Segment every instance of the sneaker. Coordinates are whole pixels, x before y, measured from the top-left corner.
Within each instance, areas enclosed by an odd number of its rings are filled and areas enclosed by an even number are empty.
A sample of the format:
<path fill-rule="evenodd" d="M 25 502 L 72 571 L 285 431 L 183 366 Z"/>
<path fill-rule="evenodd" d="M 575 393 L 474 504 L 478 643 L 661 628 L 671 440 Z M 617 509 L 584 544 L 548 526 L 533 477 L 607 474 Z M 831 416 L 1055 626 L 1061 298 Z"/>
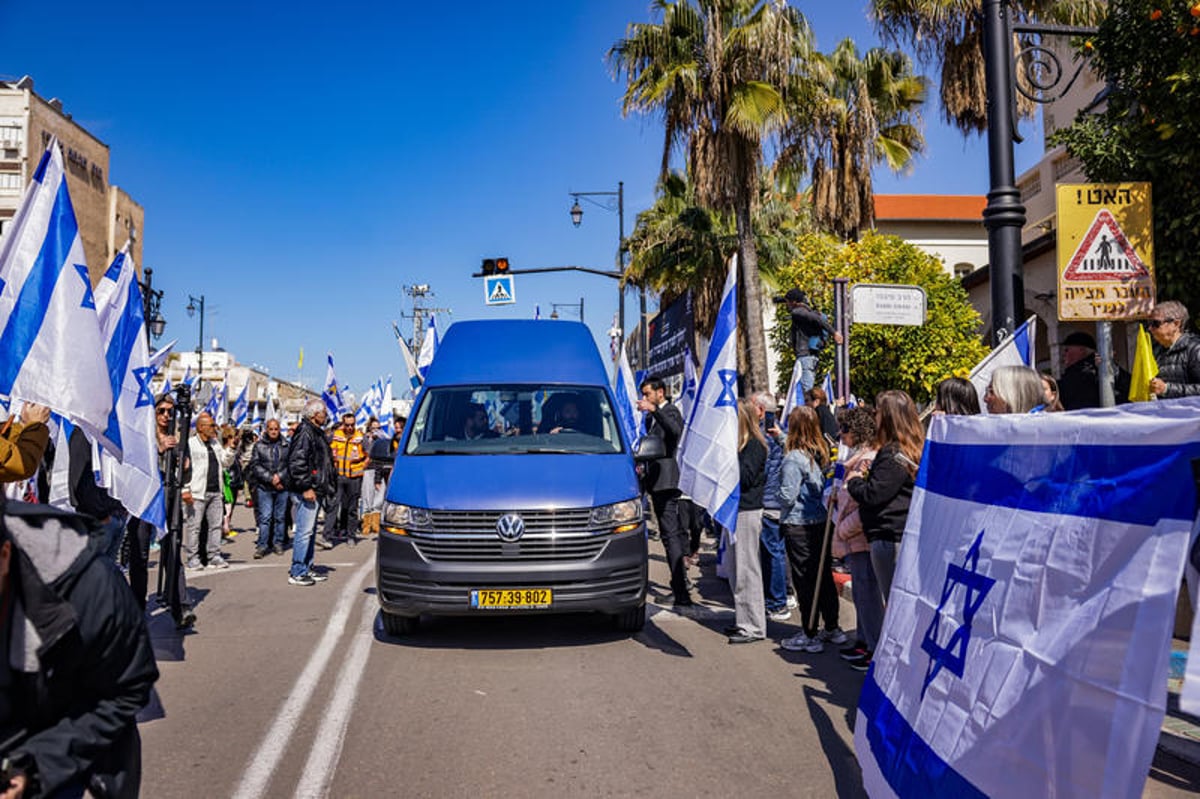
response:
<path fill-rule="evenodd" d="M 316 536 L 315 542 L 318 549 L 326 550 L 330 550 L 335 546 L 330 540 L 323 536 Z"/>
<path fill-rule="evenodd" d="M 224 569 L 229 568 L 229 564 L 222 556 L 218 556 L 209 560 L 208 569 Z"/>
<path fill-rule="evenodd" d="M 311 586 L 315 584 L 315 580 L 308 574 L 304 574 L 299 576 L 289 576 L 288 581 L 290 585 L 307 586 Z"/>
<path fill-rule="evenodd" d="M 328 580 L 328 575 L 323 572 L 319 572 L 311 570 L 307 572 L 307 576 L 316 582 L 323 582 Z"/>
<path fill-rule="evenodd" d="M 768 619 L 775 621 L 785 621 L 791 618 L 792 612 L 786 606 L 780 609 L 772 611 L 768 611 Z"/>
<path fill-rule="evenodd" d="M 818 635 L 809 639 L 809 644 L 802 650 L 807 653 L 820 653 L 824 651 L 824 645 Z"/>
<path fill-rule="evenodd" d="M 835 628 L 831 630 L 826 629 L 819 633 L 820 640 L 836 645 L 840 646 L 846 643 L 849 639 L 845 632 L 839 628 Z"/>
<path fill-rule="evenodd" d="M 794 610 L 798 608 L 798 600 L 794 594 L 787 594 L 786 608 Z"/>
<path fill-rule="evenodd" d="M 843 659 L 847 661 L 850 665 L 864 660 L 871 660 L 872 653 L 865 649 L 863 649 L 851 656 L 844 656 Z"/>
<path fill-rule="evenodd" d="M 284 547 L 278 544 L 273 546 L 271 550 L 273 554 L 278 555 L 284 555 Z"/>
<path fill-rule="evenodd" d="M 857 660 L 866 654 L 867 651 L 864 645 L 856 643 L 848 647 L 842 648 L 839 652 L 839 656 L 843 659 L 849 661 Z"/>
<path fill-rule="evenodd" d="M 255 549 L 253 556 L 254 559 L 261 559 L 267 554 L 268 550 L 265 548 L 260 547 Z"/>
<path fill-rule="evenodd" d="M 191 628 L 194 626 L 196 619 L 195 613 L 189 609 L 184 609 L 180 618 L 176 625 L 176 630 L 183 631 Z"/>
<path fill-rule="evenodd" d="M 872 661 L 872 657 L 871 653 L 865 653 L 865 656 L 853 662 L 849 663 L 850 668 L 860 672 L 866 672 L 869 668 Z"/>
<path fill-rule="evenodd" d="M 805 651 L 810 643 L 810 638 L 802 631 L 794 635 L 780 641 L 780 646 L 784 649 L 790 651 Z"/>
<path fill-rule="evenodd" d="M 193 561 L 185 564 L 185 570 L 189 572 L 194 572 L 203 571 L 205 567 L 201 562 L 197 561 Z"/>

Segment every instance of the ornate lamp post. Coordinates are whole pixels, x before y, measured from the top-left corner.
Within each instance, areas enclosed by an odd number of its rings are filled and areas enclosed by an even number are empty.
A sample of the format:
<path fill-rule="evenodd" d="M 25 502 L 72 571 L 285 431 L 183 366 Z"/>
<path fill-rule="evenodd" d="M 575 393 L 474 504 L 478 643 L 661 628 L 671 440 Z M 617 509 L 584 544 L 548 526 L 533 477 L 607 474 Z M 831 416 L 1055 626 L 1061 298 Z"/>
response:
<path fill-rule="evenodd" d="M 195 316 L 198 307 L 199 313 L 199 337 L 197 349 L 198 361 L 198 378 L 203 379 L 203 342 L 204 338 L 203 334 L 205 307 L 205 298 L 203 294 L 198 298 L 189 295 L 189 303 L 186 309 L 189 317 Z"/>

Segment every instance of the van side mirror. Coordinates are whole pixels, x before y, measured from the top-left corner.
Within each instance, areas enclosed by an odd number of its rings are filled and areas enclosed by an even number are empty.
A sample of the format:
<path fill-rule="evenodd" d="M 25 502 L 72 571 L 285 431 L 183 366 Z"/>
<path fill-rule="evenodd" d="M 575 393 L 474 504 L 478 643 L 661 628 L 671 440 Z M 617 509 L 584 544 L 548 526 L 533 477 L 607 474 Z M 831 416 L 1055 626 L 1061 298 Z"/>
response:
<path fill-rule="evenodd" d="M 654 436 L 646 436 L 639 441 L 634 452 L 634 460 L 640 463 L 658 460 L 668 457 L 664 441 L 660 437 Z"/>

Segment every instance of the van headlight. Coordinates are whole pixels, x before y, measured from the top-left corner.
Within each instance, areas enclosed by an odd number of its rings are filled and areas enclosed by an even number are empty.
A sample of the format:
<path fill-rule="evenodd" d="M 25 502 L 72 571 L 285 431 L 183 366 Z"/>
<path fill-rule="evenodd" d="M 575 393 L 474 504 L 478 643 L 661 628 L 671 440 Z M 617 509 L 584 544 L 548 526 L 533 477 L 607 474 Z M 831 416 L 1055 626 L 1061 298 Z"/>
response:
<path fill-rule="evenodd" d="M 615 527 L 614 532 L 627 532 L 637 527 L 642 520 L 642 503 L 640 497 L 625 501 L 593 508 L 590 518 L 590 526 L 600 528 Z"/>
<path fill-rule="evenodd" d="M 393 528 L 399 528 L 406 531 L 424 531 L 431 530 L 433 525 L 432 514 L 429 509 L 416 507 L 390 502 L 384 502 L 382 514 L 384 523 Z"/>

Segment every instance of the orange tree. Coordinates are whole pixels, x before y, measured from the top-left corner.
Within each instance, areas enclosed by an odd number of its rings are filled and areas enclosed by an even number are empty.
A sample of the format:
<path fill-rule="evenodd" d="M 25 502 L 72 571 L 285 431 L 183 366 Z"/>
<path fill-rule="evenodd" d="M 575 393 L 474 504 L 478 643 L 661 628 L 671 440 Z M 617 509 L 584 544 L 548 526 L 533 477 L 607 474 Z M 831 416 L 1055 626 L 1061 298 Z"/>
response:
<path fill-rule="evenodd" d="M 946 377 L 967 372 L 989 351 L 980 334 L 981 317 L 971 305 L 961 284 L 947 273 L 941 261 L 897 237 L 868 232 L 859 242 L 843 242 L 824 234 L 807 234 L 799 240 L 800 258 L 779 270 L 779 284 L 783 290 L 794 286 L 806 291 L 814 307 L 833 317 L 833 278 L 846 277 L 851 288 L 856 282 L 920 285 L 927 293 L 927 321 L 922 327 L 852 324 L 849 347 L 851 392 L 871 402 L 878 391 L 889 389 L 906 390 L 919 404 L 928 401 L 935 384 Z M 777 306 L 777 322 L 771 335 L 780 375 L 779 391 L 785 394 L 795 360 L 787 338 L 791 323 L 785 306 Z M 818 373 L 832 369 L 833 348 L 828 346 L 821 357 Z"/>

